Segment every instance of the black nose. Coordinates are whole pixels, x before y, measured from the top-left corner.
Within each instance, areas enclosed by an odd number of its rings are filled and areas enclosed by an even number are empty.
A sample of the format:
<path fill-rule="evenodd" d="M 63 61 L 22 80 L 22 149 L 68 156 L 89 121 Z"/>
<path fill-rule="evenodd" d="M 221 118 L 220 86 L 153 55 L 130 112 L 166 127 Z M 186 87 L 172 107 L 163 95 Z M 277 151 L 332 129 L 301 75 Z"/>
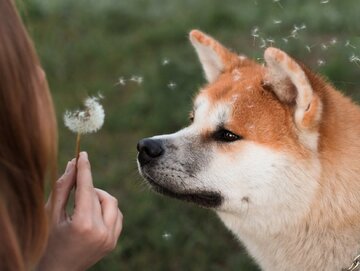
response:
<path fill-rule="evenodd" d="M 157 139 L 154 139 L 147 138 L 140 140 L 137 145 L 137 149 L 139 153 L 138 158 L 140 164 L 144 164 L 149 162 L 154 159 L 161 156 L 164 152 L 164 151 L 161 140 Z"/>

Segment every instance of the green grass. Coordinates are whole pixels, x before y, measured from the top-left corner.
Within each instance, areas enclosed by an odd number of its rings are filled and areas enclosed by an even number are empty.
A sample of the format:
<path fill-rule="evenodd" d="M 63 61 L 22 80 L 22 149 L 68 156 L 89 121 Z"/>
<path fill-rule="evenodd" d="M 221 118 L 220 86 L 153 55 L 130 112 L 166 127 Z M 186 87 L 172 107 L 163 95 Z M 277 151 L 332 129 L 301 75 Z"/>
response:
<path fill-rule="evenodd" d="M 67 161 L 73 156 L 75 136 L 65 129 L 62 123 L 62 115 L 65 110 L 77 107 L 85 96 L 101 91 L 105 97 L 104 104 L 107 116 L 104 127 L 99 133 L 83 137 L 82 147 L 89 152 L 96 185 L 113 193 L 119 200 L 120 207 L 124 214 L 124 228 L 117 250 L 90 270 L 174 270 L 257 270 L 242 247 L 226 229 L 212 212 L 151 193 L 138 176 L 136 166 L 136 143 L 140 138 L 156 134 L 173 132 L 187 124 L 187 113 L 190 109 L 192 98 L 198 88 L 205 82 L 196 56 L 187 39 L 189 29 L 198 28 L 209 33 L 237 52 L 262 60 L 261 37 L 275 39 L 275 45 L 287 51 L 327 77 L 339 88 L 359 101 L 360 65 L 349 61 L 351 54 L 360 55 L 360 26 L 358 18 L 360 7 L 356 0 L 330 1 L 326 4 L 311 0 L 283 0 L 278 4 L 272 1 L 248 0 L 241 1 L 195 0 L 123 0 L 86 0 L 27 0 L 21 4 L 22 14 L 35 43 L 48 77 L 58 114 L 60 139 L 59 146 L 59 167 L 63 168 Z M 142 85 L 127 80 L 126 85 L 115 85 L 119 77 L 130 78 L 136 74 L 144 77 Z M 306 29 L 299 31 L 298 39 L 288 38 L 293 28 L 306 24 Z M 255 39 L 250 35 L 255 26 L 259 28 L 260 37 Z M 168 86 L 169 82 L 176 82 L 176 88 L 171 90 Z M 324 66 L 318 67 L 318 60 L 326 61 Z M 169 59 L 169 65 L 163 65 L 163 59 Z M 281 20 L 281 24 L 275 24 L 273 20 Z M 312 46 L 310 52 L 306 49 L 306 45 Z M 336 37 L 336 44 L 329 44 Z M 326 51 L 321 44 L 329 46 Z M 348 40 L 351 45 L 345 46 Z"/>

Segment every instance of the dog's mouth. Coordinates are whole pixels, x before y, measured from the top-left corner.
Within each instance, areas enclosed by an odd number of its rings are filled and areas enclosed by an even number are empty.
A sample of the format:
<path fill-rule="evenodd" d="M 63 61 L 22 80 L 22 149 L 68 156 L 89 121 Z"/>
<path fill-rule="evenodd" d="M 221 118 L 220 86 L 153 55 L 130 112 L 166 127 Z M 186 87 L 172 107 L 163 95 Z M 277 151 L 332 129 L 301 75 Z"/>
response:
<path fill-rule="evenodd" d="M 159 184 L 149 176 L 144 174 L 144 176 L 150 184 L 155 192 L 171 197 L 188 202 L 194 203 L 202 207 L 209 208 L 215 208 L 220 206 L 223 202 L 223 198 L 220 193 L 216 192 L 208 191 L 186 192 L 182 193 L 176 192 L 170 189 Z"/>

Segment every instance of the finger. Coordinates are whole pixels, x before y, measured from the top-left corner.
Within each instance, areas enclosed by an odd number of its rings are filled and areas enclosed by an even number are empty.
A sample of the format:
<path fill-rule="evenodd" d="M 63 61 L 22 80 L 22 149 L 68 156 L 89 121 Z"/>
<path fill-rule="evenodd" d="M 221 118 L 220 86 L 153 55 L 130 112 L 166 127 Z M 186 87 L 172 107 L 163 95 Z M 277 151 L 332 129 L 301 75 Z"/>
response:
<path fill-rule="evenodd" d="M 90 163 L 88 159 L 88 156 L 86 152 L 81 152 L 78 159 L 77 168 L 76 188 L 75 195 L 75 208 L 80 211 L 84 214 L 92 213 L 94 210 L 94 206 L 99 205 L 97 197 L 94 188 L 93 183 Z"/>
<path fill-rule="evenodd" d="M 53 204 L 53 218 L 58 220 L 65 216 L 65 210 L 69 197 L 71 191 L 74 186 L 75 182 L 75 159 L 71 160 L 73 161 L 68 162 L 66 169 L 63 175 L 56 182 L 53 190 L 48 200 L 48 204 Z"/>
<path fill-rule="evenodd" d="M 123 227 L 123 216 L 120 210 L 118 208 L 118 214 L 114 230 L 114 237 L 117 241 L 119 237 Z"/>
<path fill-rule="evenodd" d="M 112 230 L 114 228 L 118 215 L 118 203 L 117 199 L 112 196 L 108 193 L 103 190 L 99 189 L 96 188 L 95 190 L 98 197 L 101 205 L 102 215 L 104 223 L 107 228 Z"/>

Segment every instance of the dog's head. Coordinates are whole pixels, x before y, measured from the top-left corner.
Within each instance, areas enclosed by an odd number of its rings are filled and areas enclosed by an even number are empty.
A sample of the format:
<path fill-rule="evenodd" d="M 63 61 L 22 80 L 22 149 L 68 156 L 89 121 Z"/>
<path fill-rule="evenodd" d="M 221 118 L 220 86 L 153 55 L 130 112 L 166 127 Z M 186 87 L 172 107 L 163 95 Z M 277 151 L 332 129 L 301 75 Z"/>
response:
<path fill-rule="evenodd" d="M 207 207 L 214 208 L 221 213 L 241 215 L 247 214 L 262 221 L 274 218 L 283 222 L 299 217 L 307 211 L 316 189 L 320 168 L 318 160 L 318 146 L 319 130 L 322 112 L 321 91 L 314 90 L 321 87 L 322 81 L 293 59 L 279 49 L 267 48 L 264 55 L 265 65 L 259 64 L 243 56 L 237 55 L 222 46 L 219 42 L 199 31 L 193 30 L 190 34 L 190 40 L 196 50 L 203 68 L 208 84 L 202 88 L 194 100 L 190 126 L 172 134 L 157 136 L 141 140 L 138 144 L 138 163 L 141 174 L 151 185 L 155 191 Z"/>

